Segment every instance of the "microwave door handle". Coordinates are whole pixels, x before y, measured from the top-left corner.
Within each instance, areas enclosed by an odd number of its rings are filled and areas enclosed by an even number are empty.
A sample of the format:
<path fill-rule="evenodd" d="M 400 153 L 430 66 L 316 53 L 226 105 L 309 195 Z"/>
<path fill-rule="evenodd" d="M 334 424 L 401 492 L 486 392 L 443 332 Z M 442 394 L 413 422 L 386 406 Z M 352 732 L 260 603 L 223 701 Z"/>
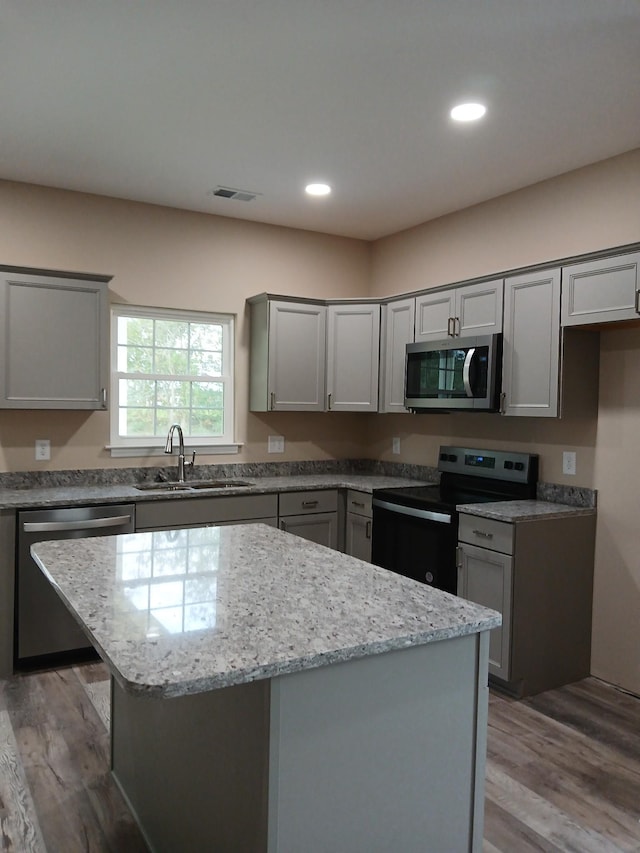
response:
<path fill-rule="evenodd" d="M 470 373 L 471 371 L 471 364 L 477 348 L 473 347 L 467 351 L 464 362 L 463 369 L 463 383 L 467 397 L 474 397 L 471 385 Z"/>

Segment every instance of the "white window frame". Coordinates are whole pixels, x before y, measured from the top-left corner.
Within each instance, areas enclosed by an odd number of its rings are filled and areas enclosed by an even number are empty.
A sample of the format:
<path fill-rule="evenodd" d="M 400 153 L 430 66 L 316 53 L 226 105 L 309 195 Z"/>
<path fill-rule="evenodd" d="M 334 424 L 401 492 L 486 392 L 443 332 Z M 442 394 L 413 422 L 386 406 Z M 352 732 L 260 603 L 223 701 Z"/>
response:
<path fill-rule="evenodd" d="M 126 376 L 117 370 L 118 318 L 123 317 L 185 321 L 200 323 L 215 323 L 223 326 L 223 375 L 214 378 L 224 384 L 224 423 L 223 434 L 220 438 L 198 436 L 192 440 L 185 429 L 184 436 L 186 453 L 190 454 L 194 451 L 201 455 L 237 453 L 240 446 L 234 439 L 235 421 L 235 315 L 129 305 L 113 303 L 111 307 L 111 339 L 110 346 L 111 364 L 110 443 L 107 447 L 112 457 L 141 456 L 164 456 L 166 437 L 127 437 L 119 435 L 119 380 Z M 153 374 L 142 374 L 146 376 L 156 376 Z"/>

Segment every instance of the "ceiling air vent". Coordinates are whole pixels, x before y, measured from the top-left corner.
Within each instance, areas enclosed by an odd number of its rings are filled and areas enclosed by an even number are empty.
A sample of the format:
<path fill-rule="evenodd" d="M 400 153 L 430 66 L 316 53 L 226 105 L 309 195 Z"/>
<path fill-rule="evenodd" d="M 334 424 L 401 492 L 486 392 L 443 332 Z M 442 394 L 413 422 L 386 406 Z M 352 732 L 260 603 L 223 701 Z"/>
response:
<path fill-rule="evenodd" d="M 209 194 L 215 197 L 224 198 L 247 202 L 255 199 L 261 193 L 256 193 L 235 188 L 223 186 L 218 186 L 209 192 Z"/>

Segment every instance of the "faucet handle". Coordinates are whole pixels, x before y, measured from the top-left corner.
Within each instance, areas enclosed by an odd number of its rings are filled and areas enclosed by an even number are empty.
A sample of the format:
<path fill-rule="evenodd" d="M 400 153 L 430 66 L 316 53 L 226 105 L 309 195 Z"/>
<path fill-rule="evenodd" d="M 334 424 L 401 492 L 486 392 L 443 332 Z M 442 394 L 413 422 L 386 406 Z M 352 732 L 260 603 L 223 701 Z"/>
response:
<path fill-rule="evenodd" d="M 193 468 L 195 463 L 196 451 L 193 451 L 191 461 L 187 463 L 193 470 Z"/>

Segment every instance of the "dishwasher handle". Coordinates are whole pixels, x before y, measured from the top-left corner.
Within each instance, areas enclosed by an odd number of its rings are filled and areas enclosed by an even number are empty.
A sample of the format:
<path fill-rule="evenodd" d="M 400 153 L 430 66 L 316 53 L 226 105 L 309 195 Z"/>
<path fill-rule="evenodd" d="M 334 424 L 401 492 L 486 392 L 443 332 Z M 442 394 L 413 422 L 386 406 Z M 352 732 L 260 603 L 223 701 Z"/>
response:
<path fill-rule="evenodd" d="M 25 533 L 34 532 L 52 532 L 103 529 L 114 527 L 118 527 L 131 523 L 132 519 L 130 515 L 116 516 L 76 521 L 27 522 L 23 523 L 22 528 Z"/>

